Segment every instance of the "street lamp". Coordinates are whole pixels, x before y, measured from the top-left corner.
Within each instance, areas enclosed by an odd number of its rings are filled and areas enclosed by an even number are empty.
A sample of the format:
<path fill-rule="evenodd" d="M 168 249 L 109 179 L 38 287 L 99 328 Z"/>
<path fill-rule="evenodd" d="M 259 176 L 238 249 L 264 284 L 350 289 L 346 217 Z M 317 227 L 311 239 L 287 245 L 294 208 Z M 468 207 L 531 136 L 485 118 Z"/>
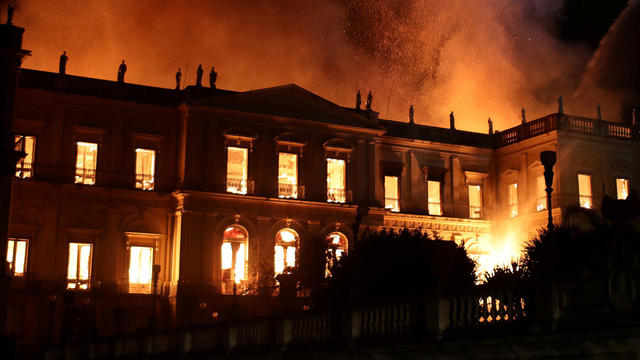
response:
<path fill-rule="evenodd" d="M 553 167 L 556 162 L 556 153 L 553 151 L 544 151 L 540 153 L 540 160 L 544 168 L 544 175 L 546 188 L 545 190 L 547 194 L 548 225 L 548 229 L 552 230 L 554 226 L 552 217 L 551 196 L 553 190 L 552 186 L 554 173 L 553 172 Z"/>

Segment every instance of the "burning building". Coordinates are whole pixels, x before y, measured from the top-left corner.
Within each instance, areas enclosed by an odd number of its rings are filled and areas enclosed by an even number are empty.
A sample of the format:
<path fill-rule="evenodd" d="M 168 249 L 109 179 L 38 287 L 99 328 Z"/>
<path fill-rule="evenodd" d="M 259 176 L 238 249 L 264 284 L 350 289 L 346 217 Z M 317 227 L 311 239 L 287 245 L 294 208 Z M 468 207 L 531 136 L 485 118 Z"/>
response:
<path fill-rule="evenodd" d="M 14 149 L 24 154 L 11 171 L 13 191 L 6 257 L 12 279 L 8 295 L 7 330 L 25 344 L 80 335 L 87 328 L 103 335 L 145 327 L 157 299 L 164 324 L 187 323 L 212 314 L 236 298 L 248 298 L 259 278 L 272 278 L 298 262 L 301 245 L 316 238 L 332 243 L 341 254 L 350 251 L 361 229 L 416 229 L 463 244 L 485 270 L 515 257 L 527 235 L 547 224 L 547 206 L 540 152 L 550 150 L 557 152 L 552 201 L 552 217 L 559 222 L 567 208 L 576 207 L 598 210 L 604 195 L 624 200 L 640 180 L 640 147 L 637 118 L 633 126 L 558 112 L 539 118 L 500 132 L 476 133 L 456 129 L 453 113 L 450 128 L 421 125 L 408 121 L 381 119 L 375 110 L 340 106 L 293 84 L 242 92 L 190 85 L 182 91 L 19 68 L 8 61 L 23 54 L 18 40 L 4 43 L 2 73 L 9 74 L 3 102 L 15 104 L 14 114 L 3 113 L 5 123 L 10 122 Z M 15 26 L 5 24 L 2 36 L 16 40 Z"/>

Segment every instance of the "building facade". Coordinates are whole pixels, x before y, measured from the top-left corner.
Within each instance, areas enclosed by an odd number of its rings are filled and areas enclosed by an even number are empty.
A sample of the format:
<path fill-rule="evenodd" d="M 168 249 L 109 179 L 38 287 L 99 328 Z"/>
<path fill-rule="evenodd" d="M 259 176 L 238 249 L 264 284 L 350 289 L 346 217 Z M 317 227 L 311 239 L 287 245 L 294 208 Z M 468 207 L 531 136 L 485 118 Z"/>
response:
<path fill-rule="evenodd" d="M 327 241 L 342 253 L 357 245 L 357 234 L 364 229 L 418 229 L 443 239 L 463 243 L 485 270 L 516 255 L 527 236 L 546 224 L 546 201 L 539 153 L 547 149 L 557 152 L 552 201 L 553 218 L 559 222 L 565 210 L 574 206 L 598 210 L 604 194 L 622 200 L 640 182 L 640 147 L 638 127 L 556 113 L 498 133 L 483 134 L 381 119 L 375 111 L 341 107 L 295 85 L 240 92 L 190 86 L 183 90 L 171 90 L 25 69 L 21 69 L 15 90 L 14 147 L 27 155 L 16 166 L 7 256 L 12 276 L 6 329 L 22 343 L 38 343 L 83 335 L 84 329 L 103 335 L 145 327 L 155 308 L 161 324 L 170 325 L 209 319 L 233 301 L 251 298 L 260 279 L 270 279 L 299 262 L 299 248 L 309 241 Z M 154 272 L 158 276 L 157 291 L 153 285 Z"/>

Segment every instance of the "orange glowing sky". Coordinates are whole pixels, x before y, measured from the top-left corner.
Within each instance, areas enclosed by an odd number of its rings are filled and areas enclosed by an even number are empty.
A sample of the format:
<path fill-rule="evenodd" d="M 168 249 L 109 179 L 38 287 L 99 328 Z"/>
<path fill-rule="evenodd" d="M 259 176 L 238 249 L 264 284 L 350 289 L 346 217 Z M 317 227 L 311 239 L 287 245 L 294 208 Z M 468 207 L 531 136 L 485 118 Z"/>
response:
<path fill-rule="evenodd" d="M 356 88 L 374 93 L 374 108 L 383 117 L 407 122 L 409 104 L 415 104 L 416 122 L 448 127 L 448 114 L 453 109 L 459 129 L 486 132 L 488 116 L 494 120 L 496 130 L 519 124 L 521 107 L 526 107 L 529 120 L 555 111 L 557 95 L 571 95 L 590 52 L 582 48 L 563 44 L 555 39 L 551 28 L 541 20 L 561 2 L 550 0 L 537 0 L 530 3 L 514 0 L 475 1 L 471 0 L 371 0 L 349 1 L 343 0 L 309 1 L 293 0 L 264 1 L 252 0 L 221 1 L 115 0 L 110 1 L 23 0 L 11 1 L 17 8 L 14 23 L 26 28 L 23 47 L 32 51 L 32 56 L 25 60 L 23 67 L 57 72 L 59 54 L 65 49 L 69 55 L 68 74 L 115 80 L 118 64 L 125 58 L 128 66 L 127 82 L 171 88 L 175 86 L 174 76 L 178 67 L 182 68 L 184 84 L 194 84 L 197 65 L 202 64 L 206 75 L 213 65 L 219 74 L 217 87 L 239 91 L 295 83 L 343 106 L 353 106 Z M 595 116 L 595 108 L 585 108 L 566 101 L 565 109 L 572 113 Z"/>

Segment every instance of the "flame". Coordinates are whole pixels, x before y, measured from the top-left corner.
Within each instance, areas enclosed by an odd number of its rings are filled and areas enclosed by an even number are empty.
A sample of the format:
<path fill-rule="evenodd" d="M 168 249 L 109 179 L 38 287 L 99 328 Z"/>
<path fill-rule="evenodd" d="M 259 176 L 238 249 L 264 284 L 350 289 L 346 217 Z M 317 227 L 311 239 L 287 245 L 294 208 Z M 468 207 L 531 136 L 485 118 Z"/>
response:
<path fill-rule="evenodd" d="M 219 75 L 217 87 L 239 91 L 295 83 L 341 105 L 354 106 L 356 89 L 374 93 L 373 109 L 381 113 L 381 117 L 407 121 L 409 104 L 415 105 L 416 122 L 446 127 L 449 111 L 455 110 L 458 128 L 485 132 L 487 115 L 494 119 L 495 128 L 503 129 L 520 123 L 520 107 L 525 107 L 530 119 L 555 111 L 557 95 L 572 93 L 580 70 L 591 54 L 583 49 L 568 46 L 557 39 L 545 20 L 548 14 L 559 10 L 562 2 L 547 0 L 525 2 L 517 0 L 475 1 L 471 0 L 341 1 L 328 2 L 283 0 L 263 2 L 249 0 L 160 2 L 150 0 L 94 2 L 23 0 L 18 2 L 15 23 L 26 28 L 23 46 L 34 54 L 25 60 L 24 67 L 56 72 L 61 51 L 68 51 L 68 74 L 115 80 L 118 66 L 124 58 L 128 67 L 125 82 L 175 88 L 175 72 L 181 67 L 183 86 L 195 83 L 195 69 L 202 64 L 206 74 L 214 65 Z M 567 109 L 579 115 L 596 106 L 574 106 L 567 100 Z M 62 8 L 65 16 L 56 16 Z"/>

